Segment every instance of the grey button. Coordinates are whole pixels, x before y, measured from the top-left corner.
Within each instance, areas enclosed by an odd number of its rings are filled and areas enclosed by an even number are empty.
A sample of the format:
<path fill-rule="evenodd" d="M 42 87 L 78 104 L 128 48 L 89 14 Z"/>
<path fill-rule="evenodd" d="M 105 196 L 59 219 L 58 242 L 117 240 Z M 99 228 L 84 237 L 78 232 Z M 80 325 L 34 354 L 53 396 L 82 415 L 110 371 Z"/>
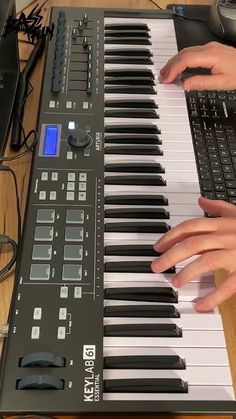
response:
<path fill-rule="evenodd" d="M 66 286 L 62 286 L 60 289 L 60 298 L 68 298 L 68 287 Z"/>
<path fill-rule="evenodd" d="M 66 199 L 67 201 L 71 201 L 74 200 L 74 192 L 70 191 L 67 191 L 66 195 Z"/>
<path fill-rule="evenodd" d="M 39 194 L 39 200 L 46 200 L 46 191 L 40 191 Z"/>
<path fill-rule="evenodd" d="M 66 223 L 76 224 L 80 224 L 84 223 L 84 210 L 67 210 L 66 215 Z"/>
<path fill-rule="evenodd" d="M 65 241 L 83 241 L 83 232 L 84 228 L 82 227 L 78 227 L 72 226 L 74 227 L 66 227 L 65 232 Z"/>
<path fill-rule="evenodd" d="M 51 176 L 51 180 L 54 181 L 58 181 L 58 172 L 52 172 Z"/>
<path fill-rule="evenodd" d="M 69 172 L 67 176 L 67 180 L 70 181 L 74 182 L 75 180 L 75 173 L 73 172 Z"/>
<path fill-rule="evenodd" d="M 53 239 L 54 228 L 50 226 L 36 226 L 35 230 L 34 239 L 40 241 L 52 241 Z"/>
<path fill-rule="evenodd" d="M 86 182 L 87 180 L 87 173 L 82 172 L 80 173 L 79 174 L 79 181 L 82 182 Z"/>
<path fill-rule="evenodd" d="M 52 246 L 50 245 L 35 245 L 33 246 L 32 259 L 35 260 L 51 260 L 52 254 Z"/>
<path fill-rule="evenodd" d="M 59 310 L 59 320 L 66 320 L 67 318 L 67 308 L 63 307 L 62 306 Z"/>
<path fill-rule="evenodd" d="M 65 326 L 59 326 L 57 332 L 57 339 L 59 339 L 64 340 L 66 336 L 66 330 Z"/>
<path fill-rule="evenodd" d="M 79 191 L 86 191 L 87 184 L 84 182 L 79 182 Z"/>
<path fill-rule="evenodd" d="M 64 260 L 82 260 L 83 254 L 83 246 L 79 245 L 65 245 L 64 248 Z"/>
<path fill-rule="evenodd" d="M 87 149 L 84 149 L 84 156 L 88 157 L 89 155 L 90 157 L 90 152 L 91 152 L 89 148 L 85 148 Z"/>
<path fill-rule="evenodd" d="M 57 192 L 55 191 L 50 191 L 49 199 L 52 200 L 56 200 L 57 194 Z"/>
<path fill-rule="evenodd" d="M 38 209 L 37 212 L 36 222 L 39 223 L 54 223 L 55 219 L 55 210 L 53 209 Z"/>
<path fill-rule="evenodd" d="M 67 264 L 69 265 L 63 265 L 63 268 L 62 279 L 66 281 L 74 280 L 77 281 L 81 281 L 82 279 L 82 265 L 71 265 Z"/>
<path fill-rule="evenodd" d="M 31 339 L 39 339 L 40 335 L 40 327 L 38 326 L 33 326 L 31 330 Z"/>
<path fill-rule="evenodd" d="M 42 318 L 42 308 L 40 307 L 35 307 L 33 313 L 33 319 L 36 320 L 41 320 Z"/>
<path fill-rule="evenodd" d="M 78 196 L 78 200 L 81 201 L 85 201 L 86 199 L 86 192 L 79 192 Z"/>
<path fill-rule="evenodd" d="M 42 172 L 41 175 L 41 180 L 46 181 L 48 180 L 48 172 Z"/>
<path fill-rule="evenodd" d="M 81 298 L 82 296 L 82 287 L 80 287 L 76 286 L 75 288 L 74 286 L 74 298 Z"/>
<path fill-rule="evenodd" d="M 33 264 L 31 265 L 30 274 L 30 280 L 49 280 L 50 276 L 50 265 L 48 264 Z"/>

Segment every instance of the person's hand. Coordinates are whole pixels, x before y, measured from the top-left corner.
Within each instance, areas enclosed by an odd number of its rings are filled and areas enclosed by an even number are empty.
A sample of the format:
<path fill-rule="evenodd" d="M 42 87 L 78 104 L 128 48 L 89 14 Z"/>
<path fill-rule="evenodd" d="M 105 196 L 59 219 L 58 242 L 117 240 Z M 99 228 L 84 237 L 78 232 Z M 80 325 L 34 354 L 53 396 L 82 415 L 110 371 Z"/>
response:
<path fill-rule="evenodd" d="M 200 256 L 187 265 L 174 275 L 172 282 L 175 288 L 179 288 L 190 282 L 193 278 L 222 268 L 226 270 L 227 275 L 224 281 L 211 293 L 197 301 L 195 307 L 197 311 L 209 311 L 236 293 L 236 207 L 223 201 L 214 201 L 201 197 L 199 200 L 199 206 L 207 213 L 213 215 L 219 218 L 202 218 L 186 221 L 173 228 L 169 231 L 158 241 L 154 244 L 154 249 L 159 252 L 165 252 L 152 262 L 152 269 L 154 273 L 162 272 L 169 268 L 190 257 L 196 255 Z"/>
<path fill-rule="evenodd" d="M 171 83 L 175 80 L 177 76 L 187 68 L 207 68 L 211 70 L 211 75 L 198 75 L 190 77 L 183 82 L 183 88 L 186 90 L 230 90 L 236 88 L 236 77 L 235 73 L 236 63 L 236 49 L 216 42 L 211 42 L 202 46 L 189 47 L 182 50 L 176 55 L 168 61 L 166 65 L 161 69 L 159 79 L 161 83 Z"/>

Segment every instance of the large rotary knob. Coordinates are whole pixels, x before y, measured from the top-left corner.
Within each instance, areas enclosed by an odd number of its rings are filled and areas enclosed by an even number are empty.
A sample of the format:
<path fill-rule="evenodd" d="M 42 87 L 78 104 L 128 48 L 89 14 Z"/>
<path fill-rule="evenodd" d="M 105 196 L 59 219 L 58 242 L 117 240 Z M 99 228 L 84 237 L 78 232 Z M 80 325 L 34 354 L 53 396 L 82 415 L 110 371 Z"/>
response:
<path fill-rule="evenodd" d="M 76 125 L 74 122 L 70 122 L 68 125 L 69 134 L 68 137 L 68 143 L 73 147 L 80 148 L 84 148 L 90 145 L 90 137 L 85 129 L 77 126 Z"/>

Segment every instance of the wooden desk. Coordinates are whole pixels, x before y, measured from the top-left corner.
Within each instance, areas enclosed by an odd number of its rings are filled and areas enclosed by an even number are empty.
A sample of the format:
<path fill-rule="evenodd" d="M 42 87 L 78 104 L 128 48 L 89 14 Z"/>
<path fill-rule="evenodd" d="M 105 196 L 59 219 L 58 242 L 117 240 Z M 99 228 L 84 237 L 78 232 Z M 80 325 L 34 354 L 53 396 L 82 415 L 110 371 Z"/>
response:
<path fill-rule="evenodd" d="M 0 211 L 0 232 L 8 235 L 9 237 L 17 239 L 17 218 L 15 202 L 15 192 L 10 174 L 0 172 L 0 200 L 1 204 Z M 71 0 L 48 0 L 43 9 L 43 13 L 45 22 L 49 19 L 50 7 L 54 5 L 59 6 L 78 6 L 83 7 L 122 8 L 151 9 L 155 8 L 154 4 L 149 0 L 111 0 Z M 236 390 L 236 360 L 235 356 L 236 334 L 236 322 L 233 321 L 236 319 L 236 296 L 222 306 L 222 312 L 229 354 L 234 384 Z M 25 113 L 24 126 L 27 133 L 36 126 L 36 121 L 42 75 L 43 63 L 43 57 L 32 75 L 31 82 L 33 86 L 33 91 L 27 101 L 25 108 Z M 26 157 L 15 161 L 9 165 L 15 172 L 17 176 L 22 215 L 23 217 L 27 194 L 28 180 L 31 157 L 30 152 Z M 9 309 L 13 285 L 13 276 L 11 273 L 0 285 L 0 294 L 1 298 L 0 309 L 0 324 L 6 323 Z M 11 256 L 9 249 L 4 247 L 1 251 L 0 256 L 0 267 L 4 267 Z M 20 54 L 22 58 L 28 57 L 30 47 L 20 42 Z M 212 0 L 184 0 L 180 3 L 211 4 Z M 159 6 L 165 8 L 167 4 L 171 2 L 170 0 L 156 0 Z M 129 419 L 128 415 L 120 415 L 120 419 Z M 95 416 L 86 416 L 87 419 L 95 419 Z M 213 419 L 213 416 L 203 416 L 207 419 Z M 39 0 L 37 4 L 43 4 L 44 0 Z M 164 416 L 154 416 L 158 419 Z M 175 416 L 180 419 L 184 416 Z M 6 154 L 10 153 L 7 148 Z M 27 9 L 32 10 L 32 6 Z"/>

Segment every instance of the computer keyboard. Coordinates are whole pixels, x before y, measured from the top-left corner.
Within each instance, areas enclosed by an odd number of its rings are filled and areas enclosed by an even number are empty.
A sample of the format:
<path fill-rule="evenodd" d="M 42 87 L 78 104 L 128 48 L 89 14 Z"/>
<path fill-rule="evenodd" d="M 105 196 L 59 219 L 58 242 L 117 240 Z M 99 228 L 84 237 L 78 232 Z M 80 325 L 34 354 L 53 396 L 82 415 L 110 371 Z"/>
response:
<path fill-rule="evenodd" d="M 210 199 L 218 199 L 227 201 L 236 205 L 236 91 L 231 90 L 229 91 L 192 91 L 186 93 L 187 103 L 192 133 L 201 190 L 202 195 Z"/>

